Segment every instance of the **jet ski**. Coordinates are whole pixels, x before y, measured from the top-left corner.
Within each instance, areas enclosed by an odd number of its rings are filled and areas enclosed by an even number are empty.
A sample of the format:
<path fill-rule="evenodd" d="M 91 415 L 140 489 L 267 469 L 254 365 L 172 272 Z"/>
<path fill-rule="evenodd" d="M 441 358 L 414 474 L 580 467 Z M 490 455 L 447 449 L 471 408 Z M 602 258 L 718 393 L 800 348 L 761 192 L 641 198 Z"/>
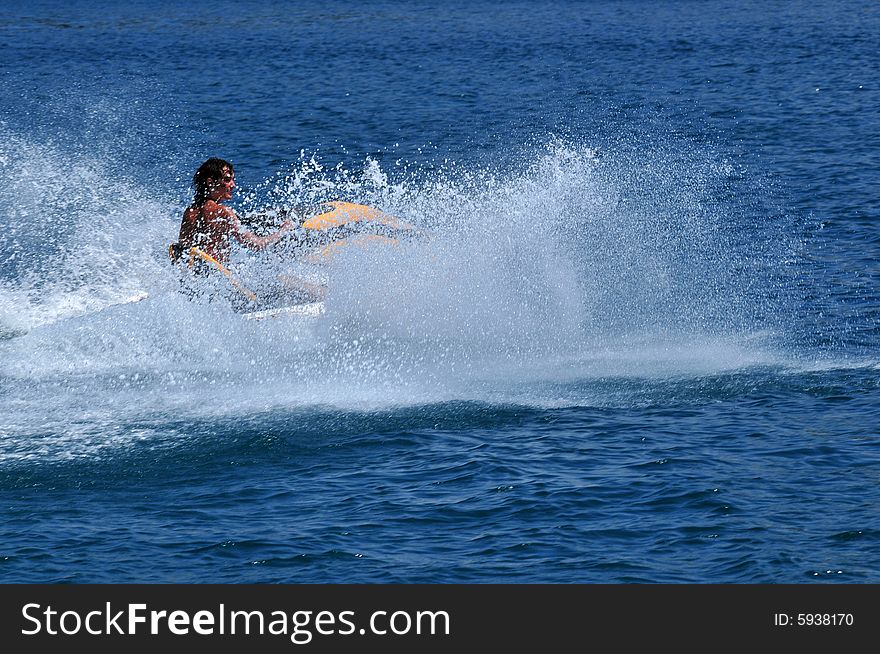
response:
<path fill-rule="evenodd" d="M 221 295 L 228 299 L 233 309 L 247 320 L 263 320 L 283 316 L 318 317 L 324 313 L 324 288 L 318 281 L 284 274 L 269 288 L 252 288 L 227 266 L 206 252 L 196 247 L 184 248 L 178 243 L 171 243 L 168 249 L 169 256 L 180 272 L 181 291 L 193 297 L 206 295 L 205 278 L 212 278 L 211 289 L 207 291 L 211 296 Z M 294 213 L 302 219 L 295 231 L 299 261 L 316 266 L 325 263 L 346 247 L 363 247 L 369 245 L 395 245 L 400 239 L 418 233 L 411 225 L 370 206 L 345 201 L 330 201 L 320 205 L 306 215 L 299 211 Z M 288 218 L 291 212 L 280 209 L 275 217 Z"/>

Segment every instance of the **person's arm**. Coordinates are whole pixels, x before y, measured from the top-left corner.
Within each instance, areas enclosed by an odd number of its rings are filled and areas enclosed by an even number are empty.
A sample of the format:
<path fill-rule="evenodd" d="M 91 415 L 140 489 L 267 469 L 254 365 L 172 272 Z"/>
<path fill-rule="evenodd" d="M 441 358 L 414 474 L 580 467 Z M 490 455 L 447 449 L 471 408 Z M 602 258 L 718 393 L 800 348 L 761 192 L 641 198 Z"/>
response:
<path fill-rule="evenodd" d="M 295 226 L 293 222 L 289 220 L 285 220 L 277 231 L 271 234 L 264 236 L 260 236 L 251 231 L 243 229 L 239 220 L 235 212 L 227 208 L 229 214 L 229 218 L 232 222 L 233 226 L 233 232 L 237 240 L 244 245 L 253 249 L 263 249 L 276 243 Z"/>

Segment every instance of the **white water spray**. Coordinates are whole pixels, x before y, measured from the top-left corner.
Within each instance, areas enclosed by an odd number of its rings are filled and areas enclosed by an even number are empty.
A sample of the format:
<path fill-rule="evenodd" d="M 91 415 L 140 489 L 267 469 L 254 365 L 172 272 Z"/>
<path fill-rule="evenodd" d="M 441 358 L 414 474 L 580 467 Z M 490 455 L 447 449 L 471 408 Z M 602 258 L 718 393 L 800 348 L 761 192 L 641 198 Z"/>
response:
<path fill-rule="evenodd" d="M 335 198 L 373 205 L 412 224 L 422 236 L 391 245 L 344 249 L 323 271 L 329 286 L 325 314 L 318 322 L 246 321 L 223 305 L 191 302 L 179 294 L 164 249 L 176 233 L 180 208 L 169 202 L 143 202 L 131 183 L 86 157 L 60 167 L 63 155 L 55 149 L 8 137 L 3 154 L 6 188 L 2 203 L 15 225 L 3 238 L 4 251 L 13 254 L 2 281 L 2 323 L 29 333 L 1 343 L 6 379 L 55 380 L 111 396 L 146 386 L 153 390 L 132 411 L 243 411 L 280 405 L 339 404 L 395 405 L 461 399 L 522 400 L 522 385 L 616 376 L 704 374 L 775 361 L 756 337 L 767 330 L 765 298 L 754 299 L 764 280 L 755 255 L 773 253 L 771 242 L 743 248 L 724 206 L 712 207 L 708 196 L 730 171 L 708 159 L 687 166 L 647 152 L 637 157 L 556 141 L 529 154 L 521 165 L 506 170 L 441 168 L 429 171 L 386 169 L 369 159 L 360 170 L 323 169 L 314 157 L 258 187 L 239 202 L 243 212 L 265 201 L 278 206 L 304 206 Z M 124 305 L 123 300 L 141 291 L 150 292 L 147 301 Z M 267 254 L 262 259 L 274 273 L 280 264 Z M 760 263 L 770 270 L 777 263 L 766 257 Z"/>

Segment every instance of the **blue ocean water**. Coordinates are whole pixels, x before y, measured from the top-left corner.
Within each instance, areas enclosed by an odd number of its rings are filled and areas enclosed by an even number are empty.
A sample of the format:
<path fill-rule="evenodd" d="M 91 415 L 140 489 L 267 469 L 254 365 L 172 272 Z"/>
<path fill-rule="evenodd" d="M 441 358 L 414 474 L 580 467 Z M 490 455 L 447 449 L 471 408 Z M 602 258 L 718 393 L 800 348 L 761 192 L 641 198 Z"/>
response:
<path fill-rule="evenodd" d="M 0 582 L 298 582 L 875 583 L 880 581 L 880 231 L 880 56 L 880 9 L 874 2 L 595 1 L 516 2 L 336 1 L 86 2 L 2 2 L 0 43 Z M 431 236 L 399 247 L 347 252 L 329 269 L 326 313 L 317 320 L 246 321 L 223 305 L 191 302 L 179 293 L 165 253 L 189 199 L 191 173 L 209 155 L 235 162 L 239 211 L 333 199 L 360 201 L 406 219 Z M 239 253 L 235 266 L 252 277 L 277 263 L 277 256 Z"/>

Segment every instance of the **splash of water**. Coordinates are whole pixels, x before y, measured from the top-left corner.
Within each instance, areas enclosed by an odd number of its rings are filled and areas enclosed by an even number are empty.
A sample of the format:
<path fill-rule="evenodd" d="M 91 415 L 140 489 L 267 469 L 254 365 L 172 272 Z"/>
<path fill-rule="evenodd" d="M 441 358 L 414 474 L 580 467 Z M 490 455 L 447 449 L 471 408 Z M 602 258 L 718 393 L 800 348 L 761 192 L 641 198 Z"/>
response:
<path fill-rule="evenodd" d="M 398 356 L 405 351 L 424 365 L 418 374 L 436 378 L 439 370 L 449 371 L 445 379 L 475 376 L 491 379 L 529 378 L 538 370 L 565 375 L 574 367 L 581 374 L 630 374 L 687 369 L 702 371 L 748 366 L 762 359 L 755 341 L 781 333 L 786 308 L 783 294 L 774 294 L 790 244 L 775 230 L 772 238 L 758 216 L 745 215 L 730 203 L 714 202 L 738 172 L 726 162 L 689 159 L 662 151 L 606 152 L 553 141 L 515 171 L 482 170 L 433 175 L 421 184 L 375 184 L 363 200 L 391 207 L 432 235 L 428 239 L 396 249 L 349 253 L 345 262 L 333 268 L 326 333 L 332 338 L 393 343 Z"/>
<path fill-rule="evenodd" d="M 103 159 L 81 154 L 75 155 L 52 143 L 34 143 L 5 129 L 0 129 L 0 206 L 5 220 L 0 234 L 0 323 L 4 332 L 19 332 L 67 318 L 87 314 L 136 296 L 153 287 L 158 273 L 156 252 L 160 250 L 167 212 L 163 203 L 145 198 L 135 183 L 115 175 Z"/>
<path fill-rule="evenodd" d="M 298 165 L 259 185 L 239 201 L 243 211 L 268 206 L 306 206 L 337 197 L 375 206 L 412 224 L 421 236 L 390 246 L 343 249 L 321 273 L 329 286 L 325 315 L 316 322 L 247 322 L 222 305 L 189 302 L 178 293 L 164 251 L 176 232 L 180 209 L 169 202 L 131 202 L 138 195 L 131 184 L 86 155 L 71 159 L 51 146 L 5 134 L 1 163 L 7 181 L 1 201 L 12 226 L 3 236 L 2 323 L 31 332 L 3 344 L 5 374 L 21 380 L 61 379 L 97 393 L 123 394 L 149 380 L 161 411 L 243 410 L 293 402 L 390 404 L 504 396 L 504 387 L 621 375 L 704 374 L 776 361 L 765 345 L 784 323 L 785 301 L 773 290 L 789 252 L 779 234 L 758 226 L 760 219 L 724 197 L 741 171 L 710 153 L 666 148 L 596 149 L 574 142 L 552 141 L 525 153 L 517 166 L 461 169 L 447 163 L 431 168 L 386 168 L 369 158 L 361 169 L 323 169 L 317 158 L 304 155 Z M 290 253 L 281 248 L 272 255 L 235 259 L 243 269 L 265 264 L 274 275 Z M 143 303 L 123 304 L 124 300 L 144 290 L 150 295 Z"/>

